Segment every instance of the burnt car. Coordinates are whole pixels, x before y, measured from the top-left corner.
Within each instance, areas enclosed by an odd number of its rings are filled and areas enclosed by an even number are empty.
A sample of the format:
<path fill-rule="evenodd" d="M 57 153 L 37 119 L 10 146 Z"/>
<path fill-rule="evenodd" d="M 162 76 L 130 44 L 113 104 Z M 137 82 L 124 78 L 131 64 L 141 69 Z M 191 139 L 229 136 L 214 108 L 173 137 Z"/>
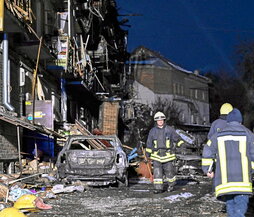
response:
<path fill-rule="evenodd" d="M 63 148 L 58 155 L 56 165 L 58 169 L 58 173 L 57 174 L 59 179 L 76 180 L 80 180 L 84 181 L 89 185 L 106 185 L 110 184 L 117 183 L 122 186 L 128 186 L 128 176 L 127 169 L 129 165 L 126 154 L 123 150 L 121 142 L 117 136 L 98 136 L 92 135 L 90 136 L 76 135 L 74 136 L 70 136 L 67 141 Z"/>

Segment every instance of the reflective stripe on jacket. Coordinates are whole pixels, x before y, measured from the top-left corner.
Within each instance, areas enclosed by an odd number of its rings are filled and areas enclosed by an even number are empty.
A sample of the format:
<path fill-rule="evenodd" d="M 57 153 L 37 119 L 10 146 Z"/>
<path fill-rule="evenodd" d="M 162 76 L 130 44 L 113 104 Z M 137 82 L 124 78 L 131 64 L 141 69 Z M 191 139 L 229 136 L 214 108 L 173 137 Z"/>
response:
<path fill-rule="evenodd" d="M 178 148 L 181 144 L 185 143 L 181 140 L 181 138 L 175 131 L 172 127 L 165 125 L 163 128 L 155 127 L 150 130 L 147 141 L 147 145 L 146 152 L 150 154 L 150 159 L 158 161 L 164 163 L 176 159 L 176 157 L 173 151 L 172 143 L 177 143 Z"/>
<path fill-rule="evenodd" d="M 213 159 L 216 159 L 216 165 L 215 176 L 214 180 L 216 197 L 219 197 L 226 194 L 252 194 L 252 187 L 251 174 L 254 168 L 254 136 L 252 132 L 238 122 L 230 122 L 219 132 L 213 135 L 212 137 L 204 147 L 203 151 L 202 162 L 202 168 L 205 174 L 208 172 L 209 167 L 213 161 Z"/>

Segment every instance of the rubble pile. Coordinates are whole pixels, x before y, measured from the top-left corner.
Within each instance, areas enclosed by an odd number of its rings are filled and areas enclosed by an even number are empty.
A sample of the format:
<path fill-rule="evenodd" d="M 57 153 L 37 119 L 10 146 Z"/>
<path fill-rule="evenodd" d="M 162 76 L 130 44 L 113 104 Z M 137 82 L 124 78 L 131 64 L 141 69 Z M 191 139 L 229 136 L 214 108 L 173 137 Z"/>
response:
<path fill-rule="evenodd" d="M 27 176 L 22 179 L 16 179 L 13 184 L 13 178 L 8 177 L 3 180 L 2 178 L 0 185 L 0 200 L 4 203 L 1 203 L 0 210 L 1 208 L 0 216 L 4 216 L 4 213 L 13 212 L 19 213 L 15 209 L 20 210 L 22 212 L 20 213 L 38 212 L 41 210 L 47 210 L 52 209 L 51 205 L 44 203 L 45 200 L 48 203 L 50 203 L 50 199 L 57 199 L 61 193 L 70 193 L 75 191 L 82 192 L 84 191 L 86 187 L 84 183 L 78 182 L 73 183 L 70 185 L 56 184 L 56 179 L 46 174 L 39 174 L 35 180 L 33 175 Z M 16 208 L 14 209 L 9 209 L 11 208 Z"/>

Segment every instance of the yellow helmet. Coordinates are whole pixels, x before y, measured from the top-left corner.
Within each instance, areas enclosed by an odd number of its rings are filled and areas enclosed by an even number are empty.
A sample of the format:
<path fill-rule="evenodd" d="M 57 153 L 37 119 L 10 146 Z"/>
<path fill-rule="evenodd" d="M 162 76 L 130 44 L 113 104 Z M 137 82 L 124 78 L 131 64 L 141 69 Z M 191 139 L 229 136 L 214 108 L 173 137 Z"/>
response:
<path fill-rule="evenodd" d="M 233 106 L 229 103 L 225 103 L 221 106 L 220 110 L 220 114 L 222 115 L 226 115 L 232 111 L 233 110 Z"/>
<path fill-rule="evenodd" d="M 26 215 L 19 211 L 17 208 L 11 207 L 12 208 L 7 208 L 3 209 L 0 213 L 0 217 L 26 217 Z"/>
<path fill-rule="evenodd" d="M 162 120 L 166 119 L 166 115 L 165 117 L 164 113 L 160 112 L 158 112 L 154 115 L 154 119 L 155 121 Z"/>
<path fill-rule="evenodd" d="M 22 196 L 15 202 L 14 207 L 18 209 L 34 208 L 36 207 L 35 202 L 33 201 L 35 201 L 37 197 L 34 195 L 30 194 L 26 194 Z"/>

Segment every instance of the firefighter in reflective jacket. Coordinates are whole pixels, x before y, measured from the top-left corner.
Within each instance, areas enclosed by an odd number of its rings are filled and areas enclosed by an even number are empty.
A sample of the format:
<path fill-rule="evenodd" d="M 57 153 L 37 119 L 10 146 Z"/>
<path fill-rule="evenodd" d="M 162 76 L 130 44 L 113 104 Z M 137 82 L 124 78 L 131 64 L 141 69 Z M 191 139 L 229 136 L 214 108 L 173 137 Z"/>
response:
<path fill-rule="evenodd" d="M 225 103 L 221 106 L 220 111 L 220 117 L 214 121 L 213 122 L 211 125 L 209 132 L 207 137 L 208 137 L 209 140 L 212 136 L 214 134 L 217 132 L 218 132 L 225 127 L 227 123 L 226 119 L 228 114 L 229 113 L 233 110 L 233 106 L 229 103 Z"/>
<path fill-rule="evenodd" d="M 244 214 L 247 210 L 249 198 L 249 195 L 252 194 L 252 187 L 251 174 L 254 170 L 254 134 L 242 125 L 242 117 L 241 113 L 238 109 L 234 109 L 227 115 L 227 124 L 221 131 L 214 134 L 204 147 L 202 159 L 202 168 L 209 178 L 214 178 L 215 192 L 217 198 L 226 202 L 228 216 L 244 216 Z M 213 159 L 216 159 L 216 166 L 215 173 L 209 169 L 213 163 Z"/>
<path fill-rule="evenodd" d="M 173 143 L 177 143 L 177 146 L 180 146 L 183 142 L 180 137 L 175 131 L 172 127 L 165 125 L 164 120 L 166 119 L 165 115 L 161 112 L 157 112 L 154 116 L 154 122 L 155 120 L 157 125 L 150 130 L 147 141 L 146 153 L 153 161 L 153 165 L 154 171 L 153 169 L 154 179 L 154 193 L 163 193 L 163 176 L 165 175 L 166 180 L 168 183 L 168 191 L 172 191 L 176 180 L 175 175 L 175 169 L 172 163 L 176 158 L 175 154 L 173 152 Z"/>

